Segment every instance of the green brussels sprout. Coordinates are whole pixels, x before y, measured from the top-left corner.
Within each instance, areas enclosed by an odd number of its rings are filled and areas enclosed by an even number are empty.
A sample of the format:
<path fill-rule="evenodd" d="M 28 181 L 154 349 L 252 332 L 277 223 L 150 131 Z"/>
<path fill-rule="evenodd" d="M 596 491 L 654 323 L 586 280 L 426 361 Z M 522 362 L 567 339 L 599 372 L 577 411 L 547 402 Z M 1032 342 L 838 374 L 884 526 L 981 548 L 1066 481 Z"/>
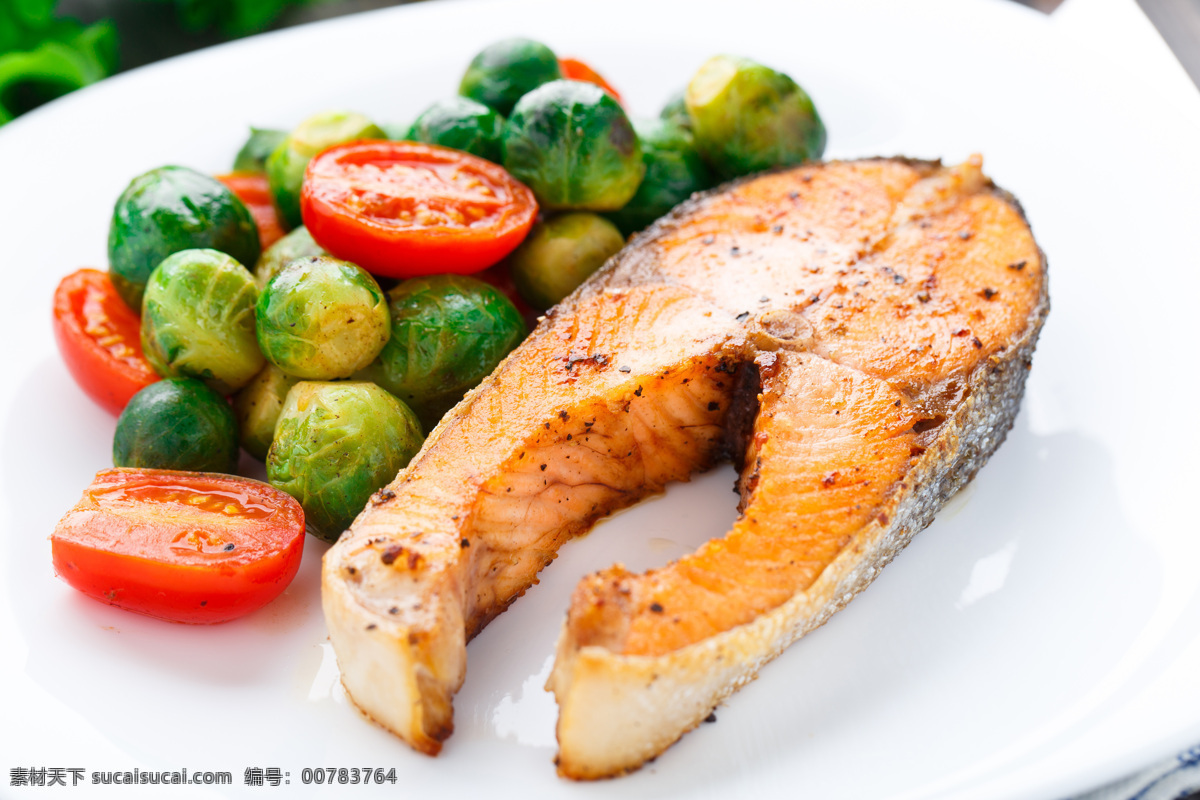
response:
<path fill-rule="evenodd" d="M 233 397 L 233 408 L 238 424 L 241 446 L 257 459 L 265 461 L 268 450 L 273 440 L 275 426 L 287 394 L 299 379 L 287 375 L 269 362 L 254 378 Z"/>
<path fill-rule="evenodd" d="M 488 374 L 524 337 L 527 331 L 521 314 L 507 297 L 492 285 L 470 277 L 455 275 L 439 275 L 406 280 L 388 293 L 391 318 L 391 338 L 376 360 L 354 378 L 374 381 L 409 405 L 428 429 Z"/>
<path fill-rule="evenodd" d="M 261 290 L 284 266 L 292 261 L 300 258 L 324 255 L 329 255 L 313 238 L 305 226 L 299 226 L 278 240 L 264 251 L 254 268 L 254 277 Z"/>
<path fill-rule="evenodd" d="M 258 129 L 252 127 L 250 136 L 238 153 L 233 164 L 233 172 L 243 172 L 266 173 L 266 161 L 270 154 L 289 136 L 286 131 L 266 129 Z"/>
<path fill-rule="evenodd" d="M 535 308 L 546 309 L 562 300 L 624 246 L 624 239 L 614 223 L 593 213 L 575 212 L 552 217 L 536 224 L 529 235 L 511 257 L 511 275 L 521 296 Z"/>
<path fill-rule="evenodd" d="M 332 543 L 350 524 L 374 492 L 386 485 L 414 456 L 423 442 L 422 430 L 414 412 L 392 395 L 370 382 L 343 382 L 333 383 L 301 381 L 289 391 L 280 414 L 266 463 L 269 483 L 296 498 L 304 509 L 307 525 L 314 534 Z"/>
<path fill-rule="evenodd" d="M 510 38 L 489 45 L 472 60 L 460 83 L 459 94 L 489 106 L 506 117 L 521 97 L 543 84 L 563 78 L 557 56 L 546 45 L 524 38 Z"/>
<path fill-rule="evenodd" d="M 124 467 L 233 473 L 238 461 L 238 435 L 235 417 L 224 397 L 194 378 L 168 378 L 149 385 L 136 393 L 118 418 L 113 445 L 113 462 L 115 467 Z"/>
<path fill-rule="evenodd" d="M 304 379 L 327 380 L 349 377 L 375 359 L 388 341 L 390 326 L 387 298 L 373 277 L 356 265 L 327 256 L 314 256 L 291 261 L 267 283 L 259 298 L 256 310 L 256 327 L 259 345 L 266 358 L 290 376 Z"/>
<path fill-rule="evenodd" d="M 640 147 L 632 126 L 622 107 L 609 93 L 590 83 L 562 80 L 545 84 L 521 98 L 505 126 L 503 137 L 503 165 L 515 177 L 531 188 L 543 208 L 551 210 L 571 209 L 610 211 L 619 209 L 633 197 L 645 171 Z"/>
<path fill-rule="evenodd" d="M 255 304 L 258 298 L 258 290 L 252 275 L 232 257 L 214 250 L 194 249 L 181 251 L 166 258 L 150 276 L 143 304 L 141 342 L 146 359 L 161 376 L 197 377 L 221 394 L 228 394 L 249 382 L 265 363 L 255 336 Z"/>
<path fill-rule="evenodd" d="M 109 232 L 108 247 L 111 279 L 119 294 L 131 308 L 140 311 L 144 289 L 151 273 L 168 256 L 178 251 L 196 248 L 209 248 L 225 252 L 241 263 L 253 263 L 261 251 L 257 226 L 245 205 L 217 180 L 185 167 L 165 166 L 150 171 L 134 179 L 116 202 Z"/>
<path fill-rule="evenodd" d="M 500 142 L 504 121 L 498 113 L 487 106 L 464 97 L 455 97 L 436 102 L 422 113 L 414 122 L 403 138 L 413 141 L 438 145 L 464 151 L 496 163 L 501 161 L 501 147 Z"/>
<path fill-rule="evenodd" d="M 713 186 L 712 174 L 697 151 L 691 133 L 673 123 L 662 120 L 639 120 L 634 124 L 642 149 L 642 158 L 646 165 L 646 174 L 635 195 L 622 209 L 605 215 L 627 236 L 645 228 L 695 192 Z"/>
<path fill-rule="evenodd" d="M 681 89 L 673 93 L 660 111 L 659 118 L 664 121 L 675 125 L 688 131 L 692 131 L 692 121 L 687 109 L 685 90 Z"/>
<path fill-rule="evenodd" d="M 310 160 L 320 152 L 334 145 L 362 139 L 386 138 L 385 132 L 363 115 L 352 112 L 324 112 L 305 119 L 271 154 L 266 161 L 266 170 L 273 198 L 284 227 L 291 229 L 301 224 L 300 193 L 305 171 Z"/>
<path fill-rule="evenodd" d="M 703 64 L 689 84 L 686 93 L 687 110 L 692 120 L 697 149 L 722 178 L 730 178 L 773 167 L 820 159 L 825 147 L 826 131 L 813 103 L 805 91 L 788 76 L 748 59 L 726 56 L 715 56 Z"/>

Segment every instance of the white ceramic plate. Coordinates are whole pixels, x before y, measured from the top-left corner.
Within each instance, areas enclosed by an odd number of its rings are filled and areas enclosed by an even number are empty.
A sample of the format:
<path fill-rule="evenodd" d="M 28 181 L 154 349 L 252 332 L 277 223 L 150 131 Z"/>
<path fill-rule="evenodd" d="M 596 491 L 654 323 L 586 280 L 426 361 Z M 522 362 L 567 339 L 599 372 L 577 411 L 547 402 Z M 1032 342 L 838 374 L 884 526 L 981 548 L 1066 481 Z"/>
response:
<path fill-rule="evenodd" d="M 233 773 L 234 788 L 180 788 L 186 796 L 300 794 L 304 767 L 395 767 L 400 782 L 377 793 L 417 798 L 423 790 L 492 797 L 567 796 L 1054 797 L 1085 789 L 1200 740 L 1200 542 L 1196 356 L 1200 129 L 1194 107 L 1170 102 L 1142 63 L 1123 63 L 1119 41 L 1088 50 L 1049 19 L 1008 3 L 950 0 L 808 4 L 743 0 L 734 5 L 613 0 L 586 5 L 517 0 L 430 4 L 354 17 L 225 46 L 109 80 L 0 129 L 0 205 L 4 269 L 0 608 L 0 795 L 9 796 L 11 768 L 82 767 L 85 771 L 220 770 Z M 433 99 L 453 93 L 462 68 L 479 46 L 515 33 L 531 35 L 596 64 L 625 94 L 634 111 L 650 114 L 712 52 L 744 53 L 786 70 L 810 89 L 829 126 L 832 158 L 896 153 L 958 160 L 980 150 L 990 175 L 1021 198 L 1049 259 L 1053 302 L 1017 425 L 990 464 L 863 596 L 826 626 L 786 652 L 703 726 L 633 777 L 590 785 L 562 783 L 553 772 L 555 704 L 542 688 L 568 595 L 579 576 L 620 559 L 636 569 L 663 563 L 727 528 L 735 513 L 731 469 L 720 469 L 602 524 L 589 537 L 567 546 L 540 584 L 471 644 L 469 679 L 456 702 L 456 731 L 439 759 L 420 756 L 358 715 L 341 692 L 318 605 L 318 544 L 310 541 L 299 578 L 278 602 L 241 621 L 213 628 L 175 627 L 86 600 L 53 577 L 47 535 L 109 456 L 114 420 L 79 393 L 57 357 L 50 333 L 50 297 L 58 278 L 81 265 L 103 265 L 110 204 L 132 176 L 165 162 L 225 170 L 250 125 L 288 127 L 315 110 L 348 106 L 384 121 L 407 121 Z M 242 786 L 247 766 L 287 772 L 288 790 Z M 311 796 L 369 796 L 377 787 L 348 788 L 307 787 Z"/>

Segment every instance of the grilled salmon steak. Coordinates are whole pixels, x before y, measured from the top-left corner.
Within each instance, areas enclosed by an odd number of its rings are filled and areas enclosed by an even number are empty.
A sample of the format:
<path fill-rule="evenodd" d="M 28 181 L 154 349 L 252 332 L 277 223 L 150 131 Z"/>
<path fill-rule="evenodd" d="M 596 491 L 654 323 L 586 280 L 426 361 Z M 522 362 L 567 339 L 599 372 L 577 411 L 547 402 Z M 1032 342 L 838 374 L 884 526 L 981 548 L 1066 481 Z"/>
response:
<path fill-rule="evenodd" d="M 690 200 L 634 240 L 576 292 L 552 310 L 524 343 L 439 423 L 410 465 L 377 494 L 323 561 L 323 605 L 346 690 L 364 712 L 423 752 L 435 754 L 452 729 L 452 697 L 465 679 L 467 641 L 530 586 L 564 542 L 605 516 L 727 457 L 740 465 L 741 516 L 729 533 L 663 568 L 637 575 L 617 565 L 583 579 L 573 595 L 548 686 L 560 703 L 558 771 L 572 778 L 604 778 L 634 769 L 672 744 L 795 639 L 822 623 L 860 591 L 987 459 L 1012 425 L 1048 301 L 1044 261 L 1017 203 L 983 176 L 978 157 L 956 167 L 894 158 L 817 164 L 747 178 Z"/>

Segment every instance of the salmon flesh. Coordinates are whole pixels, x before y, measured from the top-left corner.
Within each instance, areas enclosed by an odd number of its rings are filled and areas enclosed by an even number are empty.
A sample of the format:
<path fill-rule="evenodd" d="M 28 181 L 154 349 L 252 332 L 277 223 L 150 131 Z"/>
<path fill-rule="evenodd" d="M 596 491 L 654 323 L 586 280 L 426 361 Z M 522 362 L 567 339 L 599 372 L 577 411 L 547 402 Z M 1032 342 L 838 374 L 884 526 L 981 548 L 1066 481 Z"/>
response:
<path fill-rule="evenodd" d="M 896 158 L 817 164 L 754 176 L 692 198 L 634 240 L 596 275 L 550 312 L 526 341 L 439 423 L 410 465 L 377 494 L 323 561 L 323 606 L 346 690 L 362 711 L 424 753 L 436 754 L 452 729 L 452 698 L 465 677 L 467 641 L 532 585 L 563 543 L 604 517 L 726 458 L 740 465 L 741 515 L 729 533 L 663 568 L 636 575 L 619 564 L 583 579 L 573 595 L 548 686 L 558 699 L 559 773 L 580 780 L 622 774 L 661 753 L 794 640 L 819 625 L 861 591 L 1001 443 L 1017 412 L 1039 330 L 1049 307 L 1044 259 L 1016 200 L 990 183 L 977 156 L 956 167 Z"/>

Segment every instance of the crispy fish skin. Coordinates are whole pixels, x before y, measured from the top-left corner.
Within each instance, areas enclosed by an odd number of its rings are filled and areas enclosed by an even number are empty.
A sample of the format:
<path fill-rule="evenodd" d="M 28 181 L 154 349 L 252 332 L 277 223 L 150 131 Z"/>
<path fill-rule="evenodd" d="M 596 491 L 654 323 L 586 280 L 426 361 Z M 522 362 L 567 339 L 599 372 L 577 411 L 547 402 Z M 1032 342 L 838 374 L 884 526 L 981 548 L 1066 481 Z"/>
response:
<path fill-rule="evenodd" d="M 1013 422 L 1048 301 L 1043 258 L 1015 201 L 984 178 L 977 159 L 955 168 L 897 158 L 805 166 L 746 179 L 691 200 L 637 238 L 569 299 L 434 431 L 413 463 L 376 498 L 324 560 L 323 603 L 347 691 L 360 708 L 421 751 L 435 754 L 451 729 L 451 699 L 465 675 L 465 641 L 535 581 L 561 543 L 599 518 L 731 453 L 742 462 L 743 515 L 729 535 L 660 570 L 636 576 L 617 566 L 582 581 L 573 598 L 548 686 L 559 700 L 559 774 L 583 780 L 625 773 L 667 748 L 797 637 L 821 624 L 866 585 L 994 451 Z M 744 395 L 761 383 L 757 406 Z"/>

